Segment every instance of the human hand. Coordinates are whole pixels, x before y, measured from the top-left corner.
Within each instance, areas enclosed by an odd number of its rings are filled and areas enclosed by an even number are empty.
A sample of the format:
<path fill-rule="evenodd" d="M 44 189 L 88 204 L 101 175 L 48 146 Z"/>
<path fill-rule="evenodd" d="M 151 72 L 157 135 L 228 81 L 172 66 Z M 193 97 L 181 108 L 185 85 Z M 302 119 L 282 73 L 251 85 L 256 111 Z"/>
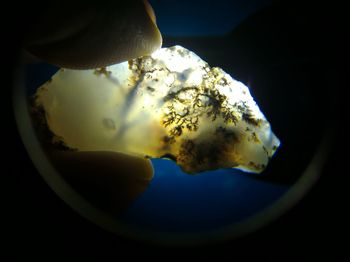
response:
<path fill-rule="evenodd" d="M 152 9 L 147 2 L 135 1 L 120 3 L 110 3 L 106 5 L 96 2 L 87 3 L 79 1 L 80 5 L 75 2 L 66 14 L 66 5 L 55 6 L 54 8 L 42 7 L 43 13 L 36 20 L 31 22 L 24 36 L 24 46 L 27 51 L 42 60 L 61 67 L 82 69 L 102 67 L 150 53 L 161 46 L 161 35 L 155 23 L 155 17 Z M 114 152 L 90 152 L 64 151 L 51 146 L 45 146 L 46 143 L 42 143 L 45 151 L 51 162 L 67 182 L 80 194 L 93 205 L 114 216 L 118 214 L 126 208 L 130 202 L 146 189 L 153 176 L 153 170 L 150 160 L 129 156 Z"/>
<path fill-rule="evenodd" d="M 51 3 L 41 4 L 36 8 L 26 18 L 23 35 L 23 46 L 30 53 L 40 59 L 60 67 L 78 69 L 88 69 L 102 67 L 124 61 L 151 53 L 161 46 L 162 38 L 157 26 L 154 12 L 147 0 L 115 1 L 64 1 L 52 7 Z"/>

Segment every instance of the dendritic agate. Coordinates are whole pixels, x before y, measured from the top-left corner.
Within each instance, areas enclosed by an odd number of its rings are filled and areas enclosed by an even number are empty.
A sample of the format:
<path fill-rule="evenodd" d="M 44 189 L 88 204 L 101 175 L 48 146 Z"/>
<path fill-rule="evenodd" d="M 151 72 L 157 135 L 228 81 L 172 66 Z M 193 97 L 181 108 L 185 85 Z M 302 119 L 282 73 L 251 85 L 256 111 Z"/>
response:
<path fill-rule="evenodd" d="M 61 140 L 67 147 L 83 151 L 116 151 L 138 156 L 158 158 L 163 157 L 173 159 L 186 173 L 193 173 L 220 168 L 234 167 L 247 171 L 259 173 L 264 169 L 280 143 L 271 130 L 270 125 L 252 98 L 248 89 L 244 84 L 236 80 L 219 68 L 210 66 L 194 53 L 180 46 L 174 46 L 169 48 L 163 48 L 150 55 L 100 69 L 92 70 L 72 70 L 62 69 L 55 74 L 52 79 L 39 88 L 35 97 L 35 106 L 44 110 L 47 125 L 57 140 Z"/>

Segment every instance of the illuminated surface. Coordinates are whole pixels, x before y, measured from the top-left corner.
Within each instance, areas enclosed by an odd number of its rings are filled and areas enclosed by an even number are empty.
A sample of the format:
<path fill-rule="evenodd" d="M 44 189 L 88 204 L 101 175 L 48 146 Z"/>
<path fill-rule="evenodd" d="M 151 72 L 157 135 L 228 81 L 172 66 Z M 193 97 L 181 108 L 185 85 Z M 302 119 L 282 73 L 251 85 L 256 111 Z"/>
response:
<path fill-rule="evenodd" d="M 236 167 L 243 170 L 258 173 L 264 170 L 280 143 L 277 137 L 272 133 L 270 125 L 252 98 L 248 88 L 242 83 L 233 79 L 220 68 L 210 66 L 194 53 L 180 46 L 162 48 L 151 55 L 132 60 L 105 68 L 93 70 L 61 70 L 37 91 L 36 106 L 39 110 L 43 108 L 48 126 L 55 136 L 53 140 L 63 142 L 67 147 L 83 151 L 115 151 L 137 156 L 158 158 L 163 157 L 173 159 L 186 173 L 193 173 L 220 168 Z"/>

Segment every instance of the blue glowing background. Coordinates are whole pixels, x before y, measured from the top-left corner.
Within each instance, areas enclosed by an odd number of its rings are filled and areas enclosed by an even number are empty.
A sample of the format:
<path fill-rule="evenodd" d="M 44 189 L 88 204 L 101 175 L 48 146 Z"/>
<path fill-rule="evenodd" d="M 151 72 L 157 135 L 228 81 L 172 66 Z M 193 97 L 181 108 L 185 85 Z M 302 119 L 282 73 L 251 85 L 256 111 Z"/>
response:
<path fill-rule="evenodd" d="M 239 222 L 261 210 L 275 201 L 288 190 L 289 186 L 261 181 L 241 171 L 232 169 L 224 169 L 215 171 L 205 172 L 194 176 L 183 173 L 175 163 L 169 160 L 159 159 L 152 159 L 155 172 L 154 177 L 148 189 L 132 203 L 121 217 L 122 221 L 133 226 L 150 230 L 166 232 L 196 232 L 215 229 Z M 190 1 L 180 0 L 170 5 L 168 1 L 150 1 L 156 13 L 158 25 L 164 37 L 191 36 L 205 36 L 222 35 L 228 33 L 247 17 L 270 2 L 265 0 L 243 1 Z M 28 66 L 28 77 L 27 82 L 29 87 L 32 91 L 54 74 L 57 68 L 39 64 L 32 66 Z"/>
<path fill-rule="evenodd" d="M 228 33 L 248 16 L 263 7 L 269 4 L 272 0 L 236 0 L 232 1 L 218 0 L 198 0 L 194 1 L 182 0 L 177 1 L 149 0 L 155 12 L 158 26 L 163 35 L 168 36 L 207 36 L 222 35 Z"/>
<path fill-rule="evenodd" d="M 124 215 L 122 219 L 136 226 L 140 226 L 149 229 L 172 232 L 193 232 L 214 229 L 240 221 L 254 214 L 277 199 L 286 191 L 287 187 L 266 182 L 256 180 L 237 170 L 232 169 L 228 169 L 206 172 L 193 176 L 183 173 L 179 167 L 173 162 L 169 160 L 157 159 L 152 160 L 155 171 L 155 175 L 148 189 L 132 204 Z"/>
<path fill-rule="evenodd" d="M 172 161 L 160 159 L 152 159 L 155 174 L 150 186 L 140 197 L 129 206 L 122 219 L 126 222 L 139 227 L 157 231 L 170 232 L 196 232 L 206 230 L 215 229 L 241 221 L 266 207 L 284 194 L 289 187 L 258 180 L 238 170 L 228 169 L 206 172 L 193 176 L 183 173 L 179 167 Z M 167 1 L 150 1 L 155 11 L 157 18 L 157 23 L 163 35 L 172 37 L 181 36 L 207 36 L 222 35 L 228 33 L 247 17 L 263 6 L 267 5 L 270 1 L 263 0 L 243 1 L 191 1 L 181 0 L 171 4 Z"/>

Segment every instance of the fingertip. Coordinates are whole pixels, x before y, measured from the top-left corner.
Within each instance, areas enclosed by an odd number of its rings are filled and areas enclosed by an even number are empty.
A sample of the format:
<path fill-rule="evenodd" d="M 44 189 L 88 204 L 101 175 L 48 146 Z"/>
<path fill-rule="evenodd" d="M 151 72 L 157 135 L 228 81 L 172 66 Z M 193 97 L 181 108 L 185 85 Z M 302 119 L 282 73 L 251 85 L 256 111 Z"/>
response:
<path fill-rule="evenodd" d="M 147 0 L 143 0 L 144 6 L 145 4 L 145 9 L 147 13 L 151 19 L 154 24 L 156 24 L 156 18 L 155 13 L 153 8 Z"/>
<path fill-rule="evenodd" d="M 103 173 L 109 176 L 115 176 L 119 179 L 128 180 L 136 179 L 141 181 L 150 181 L 153 177 L 153 167 L 151 162 L 147 159 L 128 155 L 116 152 L 112 152 L 106 151 L 102 152 L 88 151 L 84 152 L 76 151 L 65 151 L 53 150 L 49 152 L 50 158 L 58 169 L 66 173 L 96 173 L 101 175 Z"/>
<path fill-rule="evenodd" d="M 132 1 L 125 4 L 111 4 L 107 6 L 99 5 L 93 19 L 86 26 L 64 38 L 62 32 L 58 41 L 47 41 L 43 44 L 34 44 L 27 46 L 27 50 L 43 60 L 60 67 L 76 69 L 88 69 L 102 67 L 136 58 L 145 55 L 150 54 L 161 47 L 162 43 L 162 36 L 155 22 L 155 16 L 152 7 L 145 1 Z"/>
<path fill-rule="evenodd" d="M 124 212 L 131 203 L 147 189 L 153 177 L 153 168 L 151 162 L 147 159 L 136 157 L 114 152 L 84 152 L 51 150 L 48 154 L 50 160 L 56 170 L 75 192 L 82 196 L 86 201 L 104 212 L 113 216 L 117 216 Z"/>

